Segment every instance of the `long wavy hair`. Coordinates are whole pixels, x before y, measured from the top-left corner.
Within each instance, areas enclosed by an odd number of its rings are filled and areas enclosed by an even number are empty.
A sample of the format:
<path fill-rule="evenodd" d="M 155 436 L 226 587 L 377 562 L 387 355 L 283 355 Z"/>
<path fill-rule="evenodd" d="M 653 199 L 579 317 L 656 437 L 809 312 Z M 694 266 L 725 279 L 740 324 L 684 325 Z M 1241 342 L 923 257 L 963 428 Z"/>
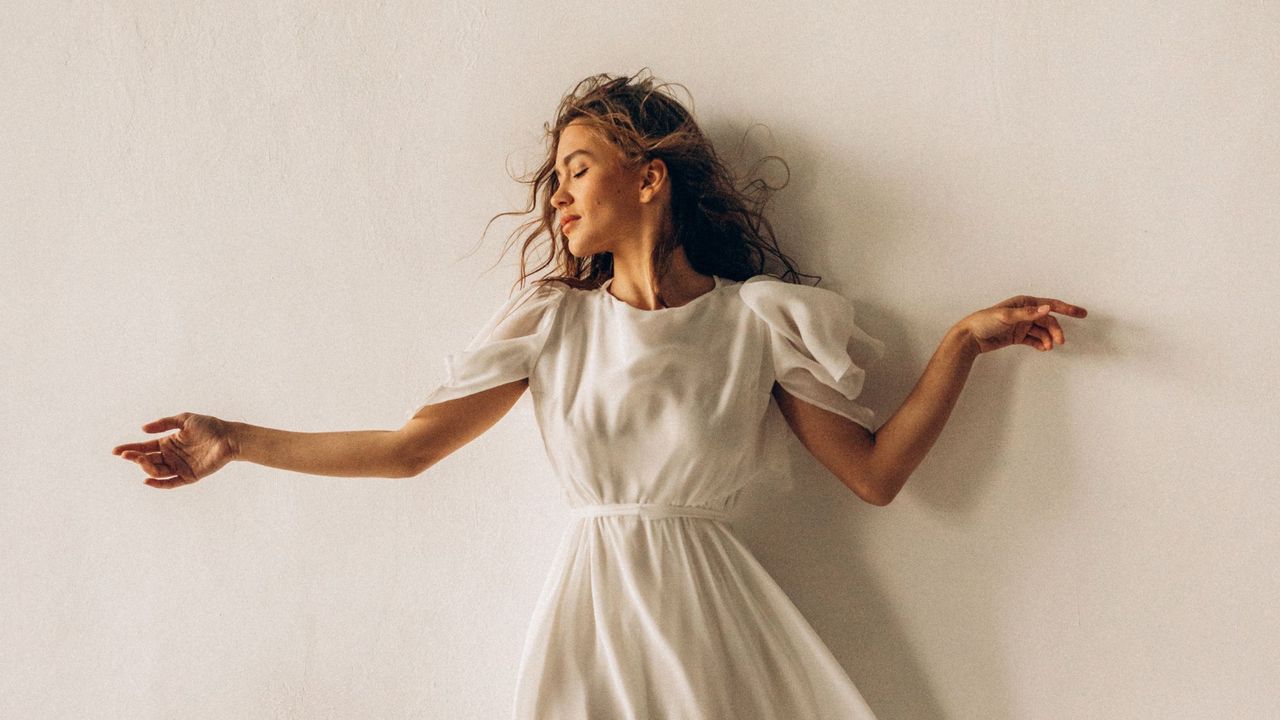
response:
<path fill-rule="evenodd" d="M 761 178 L 739 184 L 688 111 L 666 88 L 683 85 L 657 81 L 645 67 L 631 77 L 597 74 L 585 78 L 560 100 L 553 123 L 543 124 L 549 149 L 545 161 L 535 172 L 514 179 L 529 186 L 529 200 L 525 209 L 496 214 L 489 223 L 504 215 L 536 215 L 512 231 L 512 240 L 528 229 L 521 246 L 519 285 L 532 273 L 554 264 L 556 270 L 533 282 L 559 281 L 577 289 L 596 289 L 614 274 L 612 253 L 604 252 L 579 259 L 568 250 L 568 239 L 555 221 L 556 210 L 550 199 L 558 189 L 555 161 L 562 130 L 576 119 L 619 149 L 626 167 L 635 168 L 657 157 L 666 163 L 671 189 L 670 231 L 653 249 L 652 262 L 657 277 L 667 272 L 675 248 L 682 246 L 689 262 L 698 273 L 740 280 L 766 273 L 766 256 L 773 256 L 785 269 L 779 279 L 798 274 L 791 261 L 780 249 L 763 209 L 773 192 L 787 185 L 771 186 Z M 542 263 L 529 270 L 529 255 L 540 243 L 550 246 Z"/>

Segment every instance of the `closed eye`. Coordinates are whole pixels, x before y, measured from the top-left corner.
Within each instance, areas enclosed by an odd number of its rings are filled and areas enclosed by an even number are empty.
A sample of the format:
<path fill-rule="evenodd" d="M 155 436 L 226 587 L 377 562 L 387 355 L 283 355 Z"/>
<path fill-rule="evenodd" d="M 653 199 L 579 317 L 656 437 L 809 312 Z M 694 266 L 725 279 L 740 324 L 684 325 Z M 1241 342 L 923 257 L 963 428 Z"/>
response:
<path fill-rule="evenodd" d="M 573 178 L 579 178 L 587 172 L 588 168 L 584 168 L 577 173 L 572 175 Z M 560 184 L 557 180 L 555 187 L 559 187 Z"/>

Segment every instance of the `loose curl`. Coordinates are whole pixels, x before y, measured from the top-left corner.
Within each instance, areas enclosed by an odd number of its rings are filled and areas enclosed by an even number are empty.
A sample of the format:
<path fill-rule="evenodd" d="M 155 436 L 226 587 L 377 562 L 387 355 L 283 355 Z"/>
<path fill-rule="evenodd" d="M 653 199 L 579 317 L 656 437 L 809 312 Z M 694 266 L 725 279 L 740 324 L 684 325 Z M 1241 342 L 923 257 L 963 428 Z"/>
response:
<path fill-rule="evenodd" d="M 568 250 L 568 239 L 555 221 L 557 211 L 550 200 L 560 186 L 554 164 L 562 130 L 577 119 L 620 150 L 624 165 L 633 169 L 655 158 L 665 161 L 671 186 L 671 210 L 668 227 L 674 229 L 653 250 L 652 260 L 657 278 L 667 271 L 675 248 L 682 246 L 690 264 L 698 273 L 740 280 L 765 273 L 766 256 L 773 256 L 786 268 L 779 279 L 798 274 L 790 260 L 779 248 L 770 222 L 762 212 L 771 194 L 788 183 L 773 187 L 761 179 L 750 180 L 739 191 L 733 177 L 685 107 L 664 89 L 674 84 L 657 81 L 643 68 L 631 77 L 597 74 L 581 80 L 559 103 L 554 124 L 544 124 L 549 150 L 547 159 L 534 173 L 515 179 L 530 186 L 529 204 L 522 210 L 499 213 L 489 220 L 489 224 L 501 216 L 539 214 L 513 230 L 512 238 L 532 227 L 521 247 L 519 285 L 532 273 L 554 264 L 558 273 L 534 280 L 539 283 L 558 281 L 579 289 L 596 289 L 613 275 L 613 253 L 603 252 L 579 259 Z M 542 263 L 530 271 L 525 269 L 532 247 L 549 238 L 551 248 Z"/>

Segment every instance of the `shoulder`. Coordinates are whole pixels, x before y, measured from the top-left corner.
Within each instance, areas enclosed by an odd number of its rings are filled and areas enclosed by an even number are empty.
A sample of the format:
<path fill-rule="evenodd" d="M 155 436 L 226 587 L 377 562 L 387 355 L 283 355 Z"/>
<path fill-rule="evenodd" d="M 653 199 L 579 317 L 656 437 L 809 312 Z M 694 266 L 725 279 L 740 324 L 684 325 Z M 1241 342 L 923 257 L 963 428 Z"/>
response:
<path fill-rule="evenodd" d="M 541 313 L 552 312 L 558 308 L 572 289 L 563 282 L 545 279 L 531 282 L 509 296 L 503 304 L 503 309 L 510 312 L 531 313 Z"/>
<path fill-rule="evenodd" d="M 789 282 L 771 275 L 756 275 L 740 282 L 739 295 L 746 306 L 769 325 L 788 324 L 788 318 L 794 319 L 796 315 L 807 316 L 814 314 L 820 315 L 833 313 L 847 314 L 852 312 L 852 305 L 846 298 L 829 289 Z"/>
<path fill-rule="evenodd" d="M 553 323 L 568 289 L 563 283 L 550 281 L 534 281 L 509 294 L 492 314 L 477 337 L 488 337 L 509 338 L 544 331 Z"/>
<path fill-rule="evenodd" d="M 847 298 L 829 289 L 787 282 L 773 276 L 757 275 L 742 282 L 739 290 L 743 303 L 767 328 L 774 339 L 772 346 L 784 359 L 792 350 L 820 358 L 833 368 L 848 364 L 851 355 L 860 363 L 872 363 L 883 355 L 886 346 L 881 340 L 869 335 L 860 327 L 854 305 Z"/>

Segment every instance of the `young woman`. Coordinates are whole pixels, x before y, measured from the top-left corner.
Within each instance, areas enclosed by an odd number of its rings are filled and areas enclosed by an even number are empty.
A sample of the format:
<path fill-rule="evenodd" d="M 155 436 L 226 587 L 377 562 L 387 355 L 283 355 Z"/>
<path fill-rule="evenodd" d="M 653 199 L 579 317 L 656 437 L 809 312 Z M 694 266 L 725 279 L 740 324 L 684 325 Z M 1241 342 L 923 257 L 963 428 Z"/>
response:
<path fill-rule="evenodd" d="M 542 206 L 522 249 L 521 279 L 530 242 L 545 235 L 558 273 L 538 280 L 504 303 L 465 349 L 447 357 L 447 377 L 399 430 L 296 434 L 186 412 L 145 424 L 144 432 L 178 431 L 150 441 L 120 445 L 113 452 L 142 466 L 152 487 L 170 488 L 198 481 L 234 459 L 318 475 L 410 477 L 426 470 L 491 427 L 529 389 L 547 452 L 575 518 L 566 531 L 534 613 L 518 673 L 514 710 L 516 720 L 559 718 L 874 718 L 858 690 L 799 611 L 732 531 L 727 515 L 743 486 L 788 472 L 766 443 L 789 426 L 804 446 L 860 499 L 880 507 L 892 501 L 939 435 L 977 356 L 1015 344 L 1048 351 L 1066 340 L 1053 312 L 1083 319 L 1086 310 L 1056 299 L 1020 295 L 964 317 L 949 330 L 903 406 L 877 430 L 873 411 L 857 402 L 867 366 L 883 356 L 884 344 L 856 326 L 851 302 L 831 291 L 764 274 L 764 255 L 773 255 L 794 275 L 757 203 L 739 190 L 685 107 L 640 73 L 629 78 L 598 75 L 585 79 L 563 99 L 548 132 L 550 153 L 531 183 L 529 213 Z"/>

